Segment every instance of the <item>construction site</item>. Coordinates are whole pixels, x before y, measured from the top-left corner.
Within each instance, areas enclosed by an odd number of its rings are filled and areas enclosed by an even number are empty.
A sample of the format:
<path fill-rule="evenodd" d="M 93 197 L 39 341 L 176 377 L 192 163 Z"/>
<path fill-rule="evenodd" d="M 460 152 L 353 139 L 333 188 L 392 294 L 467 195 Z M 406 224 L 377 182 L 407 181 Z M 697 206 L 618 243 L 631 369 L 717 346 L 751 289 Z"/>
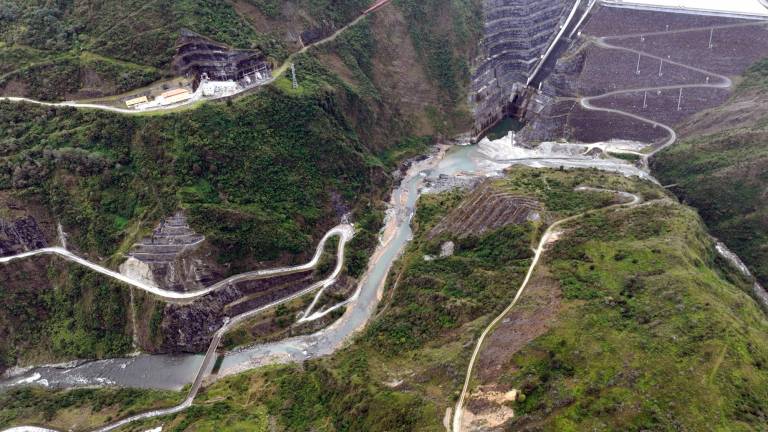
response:
<path fill-rule="evenodd" d="M 687 135 L 686 124 L 701 119 L 706 111 L 730 101 L 739 84 L 733 77 L 742 76 L 752 65 L 768 56 L 768 10 L 763 15 L 643 5 L 609 1 L 546 1 L 547 6 L 529 12 L 535 19 L 514 20 L 515 32 L 494 31 L 499 14 L 513 15 L 512 10 L 522 10 L 534 3 L 523 0 L 510 0 L 501 2 L 486 1 L 486 37 L 482 64 L 472 81 L 478 94 L 472 100 L 475 111 L 474 141 L 480 141 L 479 147 L 499 147 L 504 159 L 521 161 L 516 154 L 529 150 L 560 158 L 565 147 L 588 157 L 594 152 L 595 160 L 610 160 L 610 145 L 636 145 L 633 150 L 621 149 L 625 156 L 635 156 L 637 167 L 648 170 L 647 159 Z M 494 330 L 479 357 L 477 371 L 462 423 L 452 430 L 500 430 L 501 426 L 527 430 L 542 419 L 511 411 L 508 396 L 517 392 L 498 380 L 499 371 L 508 367 L 513 354 L 548 330 L 548 323 L 561 306 L 561 294 L 549 275 L 542 272 L 532 278 L 526 306 L 512 311 Z M 481 202 L 497 202 L 497 208 L 505 208 L 503 201 L 512 199 L 480 187 L 473 193 L 483 198 L 473 203 L 474 212 L 458 208 L 459 215 L 449 215 L 451 230 L 485 217 L 480 214 Z M 505 139 L 483 139 L 489 128 L 509 115 L 525 124 L 521 130 Z M 502 32 L 513 52 L 504 55 L 518 60 L 509 63 L 495 50 Z M 521 35 L 541 34 L 541 45 L 534 47 L 524 44 Z M 541 22 L 548 22 L 549 28 L 541 28 Z M 551 151 L 554 145 L 561 146 L 558 152 Z M 537 208 L 529 204 L 527 212 Z"/>
<path fill-rule="evenodd" d="M 472 79 L 471 103 L 474 107 L 475 121 L 473 132 L 476 138 L 481 136 L 506 116 L 517 116 L 516 107 L 535 96 L 528 88 L 545 63 L 543 59 L 550 56 L 553 48 L 566 30 L 565 25 L 576 26 L 576 21 L 572 19 L 578 10 L 584 13 L 585 6 L 580 1 L 550 0 L 485 0 L 483 9 L 485 16 L 484 34 Z"/>
<path fill-rule="evenodd" d="M 127 108 L 141 111 L 163 107 L 171 107 L 203 99 L 217 99 L 235 95 L 256 86 L 271 82 L 273 65 L 267 61 L 263 53 L 257 50 L 244 50 L 234 49 L 188 30 L 182 30 L 171 66 L 173 75 L 180 78 L 172 80 L 172 84 L 162 83 L 139 92 L 135 92 L 123 99 L 123 103 Z"/>

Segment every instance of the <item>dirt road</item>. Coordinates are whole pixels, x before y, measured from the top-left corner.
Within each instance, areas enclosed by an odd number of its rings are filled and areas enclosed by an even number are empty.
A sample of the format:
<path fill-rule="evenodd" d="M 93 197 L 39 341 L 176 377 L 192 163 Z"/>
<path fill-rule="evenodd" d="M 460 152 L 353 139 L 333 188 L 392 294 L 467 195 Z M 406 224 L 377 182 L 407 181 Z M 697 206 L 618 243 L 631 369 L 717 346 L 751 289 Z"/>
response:
<path fill-rule="evenodd" d="M 469 363 L 463 388 L 454 410 L 452 426 L 452 432 L 461 432 L 465 401 L 469 392 L 473 370 L 485 339 L 496 326 L 515 306 L 524 292 L 547 246 L 555 241 L 558 233 L 557 229 L 564 224 L 594 212 L 619 207 L 633 207 L 641 204 L 643 200 L 640 196 L 626 192 L 587 187 L 578 187 L 576 191 L 593 192 L 611 192 L 626 198 L 630 198 L 631 202 L 614 205 L 597 210 L 593 210 L 560 220 L 550 225 L 542 236 L 529 269 L 511 304 L 485 328 L 477 342 Z"/>

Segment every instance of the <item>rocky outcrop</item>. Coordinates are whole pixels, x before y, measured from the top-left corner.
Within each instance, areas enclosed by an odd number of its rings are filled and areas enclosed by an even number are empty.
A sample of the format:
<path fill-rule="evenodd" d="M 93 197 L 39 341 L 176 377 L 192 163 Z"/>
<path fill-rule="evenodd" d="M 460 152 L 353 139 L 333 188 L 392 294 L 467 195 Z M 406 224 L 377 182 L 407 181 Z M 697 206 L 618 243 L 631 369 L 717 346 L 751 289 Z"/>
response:
<path fill-rule="evenodd" d="M 34 217 L 27 216 L 12 220 L 5 220 L 0 217 L 0 256 L 5 256 L 12 255 L 36 249 L 47 247 L 48 244 L 43 233 Z"/>
<path fill-rule="evenodd" d="M 247 312 L 298 292 L 312 284 L 312 271 L 277 277 L 241 282 L 213 292 L 188 305 L 169 304 L 165 306 L 164 315 L 161 327 L 163 337 L 159 352 L 169 353 L 190 352 L 201 352 L 207 349 L 213 335 L 224 323 L 225 317 L 231 317 Z"/>
<path fill-rule="evenodd" d="M 176 75 L 192 77 L 198 82 L 204 74 L 211 80 L 225 81 L 229 80 L 238 81 L 249 75 L 253 75 L 257 70 L 261 74 L 268 73 L 272 66 L 267 62 L 263 52 L 256 50 L 243 50 L 233 49 L 224 44 L 214 41 L 188 30 L 183 29 L 177 42 L 176 51 L 172 64 L 172 69 Z"/>

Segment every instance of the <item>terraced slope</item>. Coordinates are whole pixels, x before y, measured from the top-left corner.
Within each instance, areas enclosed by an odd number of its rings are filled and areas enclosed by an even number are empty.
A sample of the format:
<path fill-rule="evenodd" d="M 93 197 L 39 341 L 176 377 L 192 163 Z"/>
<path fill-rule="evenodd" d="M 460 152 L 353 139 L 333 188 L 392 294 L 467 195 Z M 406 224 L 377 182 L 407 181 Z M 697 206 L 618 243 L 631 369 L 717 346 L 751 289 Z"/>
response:
<path fill-rule="evenodd" d="M 128 253 L 128 258 L 120 267 L 121 273 L 165 289 L 180 291 L 193 291 L 205 288 L 215 282 L 216 277 L 214 269 L 207 265 L 202 257 L 193 256 L 204 241 L 205 237 L 197 233 L 189 227 L 186 216 L 181 212 L 177 212 L 174 216 L 164 219 L 151 235 L 136 242 Z"/>
<path fill-rule="evenodd" d="M 435 238 L 443 234 L 459 235 L 459 237 L 478 236 L 488 231 L 492 231 L 508 225 L 539 221 L 541 217 L 542 207 L 536 200 L 507 193 L 492 186 L 491 182 L 486 182 L 478 187 L 430 231 L 429 238 Z"/>
<path fill-rule="evenodd" d="M 582 30 L 582 36 L 565 56 L 559 60 L 552 76 L 544 84 L 545 92 L 560 97 L 525 131 L 528 141 L 555 140 L 562 137 L 575 141 L 590 142 L 611 139 L 629 139 L 662 145 L 669 142 L 670 132 L 664 126 L 675 128 L 698 113 L 723 104 L 732 92 L 729 77 L 740 75 L 754 62 L 768 55 L 768 47 L 762 42 L 768 35 L 768 30 L 764 21 L 692 14 L 614 8 L 604 5 L 596 8 Z M 627 33 L 617 32 L 617 28 L 628 29 Z"/>

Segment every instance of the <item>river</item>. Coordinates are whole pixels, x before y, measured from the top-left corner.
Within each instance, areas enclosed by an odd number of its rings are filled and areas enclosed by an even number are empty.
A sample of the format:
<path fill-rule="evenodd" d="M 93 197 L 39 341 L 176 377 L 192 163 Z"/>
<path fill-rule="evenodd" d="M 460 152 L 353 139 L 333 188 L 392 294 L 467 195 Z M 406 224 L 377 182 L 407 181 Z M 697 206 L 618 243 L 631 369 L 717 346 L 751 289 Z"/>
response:
<path fill-rule="evenodd" d="M 476 146 L 441 146 L 427 159 L 413 163 L 400 184 L 393 192 L 380 244 L 371 258 L 369 267 L 355 294 L 348 302 L 343 316 L 330 326 L 313 334 L 295 337 L 272 343 L 258 345 L 225 354 L 216 377 L 226 376 L 269 364 L 296 362 L 331 354 L 340 348 L 370 320 L 378 305 L 389 270 L 400 255 L 412 236 L 410 223 L 417 200 L 429 181 L 447 177 L 485 177 L 498 175 L 507 167 L 517 164 L 536 167 L 593 168 L 654 180 L 648 173 L 630 163 L 616 159 L 591 156 L 589 150 L 595 148 L 615 150 L 638 150 L 632 143 L 604 143 L 587 146 L 548 143 L 536 149 L 517 147 L 512 134 L 497 140 L 483 140 Z M 0 388 L 32 383 L 57 388 L 112 385 L 126 387 L 178 390 L 192 382 L 203 360 L 203 355 L 159 355 L 141 354 L 133 357 L 88 362 L 76 365 L 36 367 L 0 381 Z"/>
<path fill-rule="evenodd" d="M 311 358 L 331 354 L 342 346 L 354 333 L 365 325 L 373 314 L 379 302 L 388 272 L 412 236 L 410 221 L 424 181 L 428 176 L 437 177 L 442 171 L 438 168 L 445 159 L 445 148 L 441 148 L 428 159 L 413 164 L 399 186 L 393 192 L 387 219 L 380 244 L 371 259 L 369 268 L 342 317 L 330 326 L 314 334 L 296 337 L 273 343 L 263 344 L 225 354 L 218 373 L 218 377 L 228 375 L 268 364 L 298 362 Z M 0 388 L 33 383 L 54 388 L 63 388 L 112 385 L 126 387 L 178 390 L 192 382 L 203 360 L 204 355 L 157 355 L 141 354 L 134 357 L 93 361 L 73 366 L 43 366 L 30 369 L 19 375 L 0 381 Z M 464 157 L 459 148 L 448 161 L 446 167 L 454 164 L 449 160 Z"/>

